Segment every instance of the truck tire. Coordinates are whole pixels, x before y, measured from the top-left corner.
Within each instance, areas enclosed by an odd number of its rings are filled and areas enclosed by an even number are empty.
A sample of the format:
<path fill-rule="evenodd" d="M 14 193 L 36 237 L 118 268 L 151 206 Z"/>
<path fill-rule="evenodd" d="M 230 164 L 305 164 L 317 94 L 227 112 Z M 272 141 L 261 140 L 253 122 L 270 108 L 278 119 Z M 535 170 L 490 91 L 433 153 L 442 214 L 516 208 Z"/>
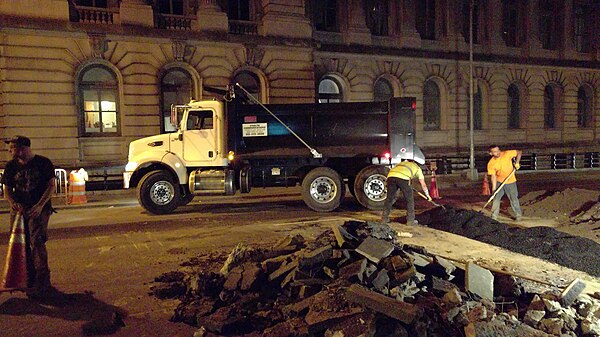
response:
<path fill-rule="evenodd" d="M 148 172 L 138 184 L 137 191 L 138 200 L 144 209 L 154 214 L 167 214 L 172 212 L 180 205 L 181 199 L 181 193 L 178 183 L 173 182 L 173 178 L 169 173 L 159 170 Z"/>
<path fill-rule="evenodd" d="M 363 206 L 371 210 L 378 210 L 383 209 L 384 204 L 387 194 L 386 185 L 386 180 L 389 169 L 385 166 L 371 165 L 364 168 L 358 173 L 354 182 L 354 191 L 356 200 Z"/>
<path fill-rule="evenodd" d="M 342 200 L 344 190 L 343 186 L 343 182 L 339 174 L 333 169 L 325 167 L 319 167 L 310 171 L 304 178 L 302 182 L 302 193 L 303 199 L 308 207 L 318 212 L 329 212 L 338 208 Z"/>

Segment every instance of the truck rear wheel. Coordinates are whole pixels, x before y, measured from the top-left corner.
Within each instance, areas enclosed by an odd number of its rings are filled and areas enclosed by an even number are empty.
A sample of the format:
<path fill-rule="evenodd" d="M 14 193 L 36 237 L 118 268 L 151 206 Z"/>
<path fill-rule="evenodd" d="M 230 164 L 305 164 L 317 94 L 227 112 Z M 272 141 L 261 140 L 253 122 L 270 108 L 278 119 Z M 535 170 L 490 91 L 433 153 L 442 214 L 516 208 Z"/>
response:
<path fill-rule="evenodd" d="M 337 209 L 340 205 L 344 190 L 343 186 L 343 182 L 339 174 L 333 169 L 325 167 L 319 167 L 310 171 L 304 178 L 302 182 L 302 193 L 303 199 L 307 206 L 316 211 L 321 212 L 328 212 Z"/>
<path fill-rule="evenodd" d="M 386 184 L 386 180 L 389 169 L 384 166 L 372 165 L 364 168 L 358 173 L 354 182 L 355 199 L 363 206 L 371 210 L 378 210 L 383 209 L 384 203 L 387 195 Z"/>
<path fill-rule="evenodd" d="M 172 176 L 168 172 L 157 170 L 148 173 L 144 176 L 138 185 L 137 192 L 138 200 L 144 209 L 154 214 L 167 214 L 173 212 L 180 204 L 181 193 L 178 184 L 174 183 Z"/>

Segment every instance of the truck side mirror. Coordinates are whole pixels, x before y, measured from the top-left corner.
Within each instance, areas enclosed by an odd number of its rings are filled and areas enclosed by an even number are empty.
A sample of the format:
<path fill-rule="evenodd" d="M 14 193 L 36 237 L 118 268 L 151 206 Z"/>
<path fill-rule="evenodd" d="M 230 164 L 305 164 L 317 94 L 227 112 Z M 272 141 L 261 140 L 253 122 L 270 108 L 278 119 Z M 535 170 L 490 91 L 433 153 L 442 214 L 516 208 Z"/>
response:
<path fill-rule="evenodd" d="M 179 116 L 183 116 L 184 111 L 185 113 L 186 106 L 178 105 L 171 105 L 170 124 L 177 129 L 179 129 L 179 120 L 180 122 Z"/>

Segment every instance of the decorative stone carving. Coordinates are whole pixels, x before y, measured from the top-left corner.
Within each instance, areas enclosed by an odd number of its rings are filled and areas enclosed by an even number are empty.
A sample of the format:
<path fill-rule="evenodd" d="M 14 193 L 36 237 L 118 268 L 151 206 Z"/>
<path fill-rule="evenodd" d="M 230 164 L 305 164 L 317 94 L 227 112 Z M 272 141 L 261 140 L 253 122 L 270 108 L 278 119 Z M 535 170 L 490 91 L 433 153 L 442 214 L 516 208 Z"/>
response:
<path fill-rule="evenodd" d="M 104 54 L 108 49 L 108 40 L 107 40 L 105 35 L 103 34 L 88 34 L 89 40 L 90 45 L 92 53 L 92 56 L 96 58 L 104 58 Z"/>
<path fill-rule="evenodd" d="M 175 61 L 182 62 L 184 62 L 191 54 L 191 46 L 190 46 L 184 41 L 178 41 L 176 40 L 172 42 L 172 50 Z"/>
<path fill-rule="evenodd" d="M 258 48 L 255 46 L 246 46 L 246 64 L 252 66 L 259 68 L 265 53 L 266 52 L 262 49 Z"/>

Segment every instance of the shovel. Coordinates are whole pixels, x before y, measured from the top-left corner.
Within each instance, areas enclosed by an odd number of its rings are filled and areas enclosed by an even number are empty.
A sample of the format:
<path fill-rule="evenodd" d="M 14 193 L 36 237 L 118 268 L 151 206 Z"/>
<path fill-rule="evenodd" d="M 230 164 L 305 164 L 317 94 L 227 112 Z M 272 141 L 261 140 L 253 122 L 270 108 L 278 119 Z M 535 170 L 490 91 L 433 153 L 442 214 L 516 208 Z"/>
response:
<path fill-rule="evenodd" d="M 422 193 L 417 190 L 413 187 L 413 191 L 415 192 L 421 197 L 429 202 L 433 205 L 437 207 L 440 207 L 444 209 L 444 210 L 446 209 L 444 205 L 441 205 L 437 203 L 432 200 L 428 200 L 430 199 Z"/>
<path fill-rule="evenodd" d="M 494 198 L 499 192 L 508 180 L 515 174 L 516 170 L 516 168 L 513 168 L 512 172 L 507 176 L 501 184 L 490 197 L 482 208 L 479 212 L 481 213 Z"/>

